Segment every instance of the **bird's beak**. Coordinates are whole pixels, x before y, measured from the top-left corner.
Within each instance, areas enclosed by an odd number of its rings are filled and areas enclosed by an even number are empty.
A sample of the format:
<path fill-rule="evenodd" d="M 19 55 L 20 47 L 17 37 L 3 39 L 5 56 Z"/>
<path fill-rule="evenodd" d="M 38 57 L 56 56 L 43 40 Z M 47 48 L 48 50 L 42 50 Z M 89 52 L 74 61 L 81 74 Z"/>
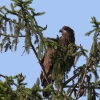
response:
<path fill-rule="evenodd" d="M 62 33 L 62 29 L 61 29 L 58 31 Z"/>

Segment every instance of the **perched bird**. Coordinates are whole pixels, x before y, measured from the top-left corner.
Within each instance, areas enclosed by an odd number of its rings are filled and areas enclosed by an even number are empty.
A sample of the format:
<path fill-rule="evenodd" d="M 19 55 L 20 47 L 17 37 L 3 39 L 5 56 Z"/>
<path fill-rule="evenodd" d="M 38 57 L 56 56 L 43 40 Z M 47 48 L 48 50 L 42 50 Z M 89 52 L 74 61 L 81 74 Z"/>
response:
<path fill-rule="evenodd" d="M 56 50 L 53 48 L 49 48 L 45 54 L 41 62 L 43 66 L 45 71 L 48 78 L 49 83 L 52 83 L 52 76 L 53 62 L 51 58 L 51 56 L 55 54 Z M 62 33 L 60 39 L 59 37 L 60 45 L 62 47 L 63 47 L 71 43 L 75 43 L 75 40 L 73 28 L 72 30 L 71 28 L 67 26 L 63 26 L 62 29 L 61 29 L 58 31 Z M 43 70 L 40 75 L 41 85 L 45 88 L 48 84 L 45 78 L 45 73 L 44 75 Z M 47 92 L 43 92 L 43 96 L 47 98 L 49 97 L 49 94 Z"/>

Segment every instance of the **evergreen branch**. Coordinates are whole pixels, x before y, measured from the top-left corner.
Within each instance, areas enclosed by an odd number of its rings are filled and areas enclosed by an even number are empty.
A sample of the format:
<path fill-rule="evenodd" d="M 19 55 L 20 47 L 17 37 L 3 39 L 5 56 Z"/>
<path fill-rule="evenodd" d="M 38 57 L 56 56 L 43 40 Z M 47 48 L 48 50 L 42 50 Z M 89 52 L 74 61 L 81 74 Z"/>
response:
<path fill-rule="evenodd" d="M 17 87 L 19 86 L 15 83 L 13 81 L 11 84 L 15 85 Z M 0 75 L 0 76 L 6 79 L 6 76 L 1 74 Z"/>
<path fill-rule="evenodd" d="M 9 18 L 6 17 L 0 14 L 0 16 L 4 19 L 9 22 L 11 22 L 15 24 L 15 22 Z M 47 25 L 45 27 L 37 26 L 42 29 L 40 30 L 42 31 L 47 29 Z M 17 16 L 19 16 L 18 14 L 10 11 L 8 11 L 8 12 Z M 35 16 L 32 16 L 34 20 L 36 25 L 38 25 L 35 18 L 33 17 Z M 22 17 L 22 16 L 19 17 L 23 18 Z M 18 24 L 17 21 L 16 24 Z M 30 22 L 30 21 L 29 20 L 29 22 Z"/>
<path fill-rule="evenodd" d="M 9 10 L 6 9 L 7 12 L 14 15 L 18 16 L 18 14 Z"/>
<path fill-rule="evenodd" d="M 88 58 L 89 59 L 87 55 L 84 51 L 83 47 L 82 47 L 80 43 L 80 48 L 83 55 L 86 57 L 86 58 L 88 62 Z"/>
<path fill-rule="evenodd" d="M 75 100 L 79 99 L 78 98 L 79 91 L 81 88 L 82 83 L 83 84 L 86 74 L 87 69 L 90 68 L 91 64 L 92 66 L 92 63 L 88 65 L 87 65 L 85 69 L 84 73 L 81 84 L 80 84 L 78 92 L 76 96 L 76 99 Z M 77 73 L 77 74 L 73 76 L 64 83 L 64 87 L 68 87 L 66 86 L 65 85 L 71 81 L 78 76 L 79 76 L 80 73 Z M 79 82 L 81 78 L 79 78 L 78 82 L 74 85 L 72 90 L 71 91 L 67 96 L 68 97 L 70 97 L 74 90 L 77 86 L 77 85 Z"/>
<path fill-rule="evenodd" d="M 5 78 L 7 77 L 1 74 L 0 75 L 1 77 Z"/>
<path fill-rule="evenodd" d="M 9 22 L 11 22 L 15 24 L 15 22 L 11 20 L 11 19 L 4 16 L 0 14 L 0 16 L 4 19 Z M 18 24 L 17 22 L 16 24 Z"/>
<path fill-rule="evenodd" d="M 39 26 L 42 30 L 40 31 L 42 31 L 47 29 L 47 25 L 44 27 Z"/>
<path fill-rule="evenodd" d="M 39 62 L 43 71 L 44 72 L 47 83 L 49 84 L 48 79 L 48 78 L 44 69 L 44 68 L 40 62 L 39 60 Z M 37 53 L 33 45 L 32 46 L 31 38 L 30 40 L 30 44 L 32 48 L 32 49 L 34 52 L 38 60 L 38 58 Z M 21 6 L 20 6 L 22 10 L 24 16 L 24 20 L 26 23 L 27 25 L 28 20 L 27 20 L 25 15 L 24 12 L 25 12 L 23 7 Z M 6 20 L 7 21 L 15 23 L 13 22 L 15 21 L 13 21 L 9 18 L 5 17 L 1 15 L 0 16 L 4 17 L 2 18 Z M 0 35 L 4 36 L 17 37 L 13 35 L 7 35 L 0 33 Z M 18 14 L 10 11 L 8 9 L 7 12 L 13 14 L 13 15 L 17 15 L 18 17 Z M 46 27 L 42 28 L 43 27 L 38 26 L 43 29 L 42 30 L 42 31 L 46 29 L 47 28 L 47 24 Z M 17 36 L 19 37 L 27 37 L 24 35 L 25 36 L 21 35 L 23 36 Z M 35 23 L 37 26 L 37 23 L 35 19 L 34 17 Z M 17 22 L 16 24 L 18 24 Z"/>
<path fill-rule="evenodd" d="M 31 46 L 33 51 L 35 54 L 39 62 L 39 64 L 40 64 L 43 71 L 44 72 L 47 83 L 49 84 L 48 78 L 44 68 L 39 59 L 38 58 L 38 56 L 33 44 L 32 45 L 31 36 L 30 38 L 30 46 Z M 25 15 L 26 15 L 25 12 L 25 10 L 21 4 L 20 6 L 21 8 L 23 13 L 25 24 L 27 27 L 29 22 L 27 19 Z M 38 26 L 38 25 L 34 17 L 33 17 L 35 21 L 37 26 Z M 30 35 L 30 30 L 29 33 Z"/>
<path fill-rule="evenodd" d="M 13 37 L 17 37 L 13 35 L 7 35 L 0 32 L 0 36 L 6 36 Z M 20 35 L 22 36 L 17 36 L 19 37 L 25 37 L 25 35 Z"/>

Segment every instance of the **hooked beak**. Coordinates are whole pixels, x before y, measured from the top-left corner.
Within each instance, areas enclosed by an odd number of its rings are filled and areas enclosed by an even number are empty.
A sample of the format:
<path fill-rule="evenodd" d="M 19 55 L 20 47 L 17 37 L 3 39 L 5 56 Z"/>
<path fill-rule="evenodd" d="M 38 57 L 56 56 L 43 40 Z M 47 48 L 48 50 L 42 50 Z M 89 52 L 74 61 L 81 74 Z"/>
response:
<path fill-rule="evenodd" d="M 62 29 L 61 29 L 58 31 L 62 33 Z"/>

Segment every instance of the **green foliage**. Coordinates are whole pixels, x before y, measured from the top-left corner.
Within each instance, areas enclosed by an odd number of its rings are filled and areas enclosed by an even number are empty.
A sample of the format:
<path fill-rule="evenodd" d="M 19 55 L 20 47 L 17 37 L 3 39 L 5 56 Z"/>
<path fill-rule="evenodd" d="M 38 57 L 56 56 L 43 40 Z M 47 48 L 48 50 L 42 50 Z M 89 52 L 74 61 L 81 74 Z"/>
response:
<path fill-rule="evenodd" d="M 42 100 L 44 99 L 41 94 L 44 91 L 49 92 L 47 93 L 51 96 L 47 99 L 50 100 L 76 100 L 81 97 L 79 97 L 81 86 L 83 86 L 87 92 L 87 99 L 90 100 L 96 100 L 96 97 L 98 97 L 98 93 L 97 93 L 96 89 L 100 89 L 100 82 L 99 78 L 98 71 L 100 67 L 100 41 L 99 43 L 100 35 L 100 24 L 95 17 L 92 17 L 92 21 L 91 22 L 93 25 L 93 29 L 86 33 L 87 34 L 84 35 L 89 36 L 93 33 L 94 34 L 93 38 L 93 42 L 89 51 L 85 49 L 84 49 L 82 45 L 78 46 L 75 44 L 70 44 L 66 47 L 62 47 L 59 45 L 60 41 L 59 42 L 59 37 L 55 38 L 45 38 L 43 35 L 43 31 L 47 29 L 47 25 L 44 27 L 39 26 L 35 18 L 37 16 L 39 16 L 45 14 L 44 12 L 35 12 L 35 9 L 31 8 L 30 5 L 31 4 L 33 0 L 12 0 L 11 6 L 11 10 L 10 10 L 4 6 L 0 7 L 0 36 L 1 38 L 0 49 L 2 53 L 3 49 L 6 53 L 9 49 L 12 50 L 17 50 L 17 48 L 20 38 L 24 38 L 24 46 L 25 50 L 29 55 L 30 51 L 30 48 L 34 52 L 42 68 L 42 66 L 40 62 L 44 56 L 46 51 L 51 48 L 52 48 L 56 51 L 55 55 L 51 56 L 51 58 L 53 62 L 53 68 L 52 77 L 54 81 L 54 84 L 49 84 L 46 88 L 42 89 L 41 90 L 39 79 L 37 79 L 36 83 L 31 87 L 33 88 L 28 88 L 26 87 L 27 83 L 24 83 L 25 78 L 26 77 L 21 74 L 23 73 L 13 76 L 5 76 L 1 74 L 0 75 L 2 77 L 5 79 L 4 81 L 0 80 L 0 100 Z M 80 66 L 74 67 L 73 76 L 69 76 L 69 72 L 71 71 L 72 67 L 72 66 L 76 64 L 78 60 L 83 55 L 86 59 L 86 63 Z M 14 15 L 15 19 L 8 18 L 8 14 Z M 6 28 L 8 24 L 9 28 L 9 33 Z M 75 92 L 75 94 L 73 98 L 72 95 L 74 92 Z M 76 59 L 74 63 L 75 64 L 73 64 L 74 58 Z M 94 76 L 95 80 L 91 80 Z M 15 88 L 14 90 L 12 86 L 16 87 Z M 89 55 L 88 57 L 87 53 L 88 51 Z M 65 87 L 68 90 L 64 90 Z M 67 84 L 71 84 L 70 86 Z M 18 9 L 15 8 L 18 7 Z M 66 91 L 69 90 L 68 92 Z"/>
<path fill-rule="evenodd" d="M 35 16 L 39 16 L 43 14 L 44 14 L 44 12 L 40 12 L 36 13 L 34 11 L 36 10 L 32 8 L 31 9 L 29 5 L 32 3 L 32 0 L 25 0 L 27 1 L 19 0 L 11 0 L 14 2 L 12 3 L 11 4 L 11 10 L 8 9 L 4 6 L 0 8 L 0 10 L 2 14 L 0 14 L 0 27 L 2 30 L 2 34 L 0 34 L 0 35 L 4 34 L 6 35 L 2 35 L 4 36 L 4 38 L 2 42 L 2 46 L 0 46 L 2 50 L 5 44 L 6 45 L 6 41 L 7 43 L 8 44 L 10 45 L 9 46 L 7 45 L 6 47 L 5 45 L 5 51 L 6 51 L 10 48 L 8 47 L 13 48 L 14 45 L 15 50 L 17 49 L 17 45 L 19 41 L 18 42 L 19 37 L 25 37 L 25 46 L 24 46 L 26 51 L 27 51 L 28 54 L 30 49 L 31 44 L 30 41 L 31 43 L 31 38 L 34 34 L 34 36 L 37 37 L 38 34 L 38 38 L 36 38 L 34 39 L 36 40 L 33 40 L 38 42 L 34 42 L 36 43 L 40 42 L 38 40 L 39 37 L 40 38 L 44 37 L 42 35 L 42 31 L 46 29 L 47 28 L 43 28 L 38 25 L 36 20 L 35 17 Z M 8 13 L 9 14 L 11 14 L 17 17 L 17 21 L 16 19 L 11 20 L 13 19 L 7 18 Z M 9 23 L 10 31 L 11 34 L 6 34 L 6 25 Z M 16 8 L 18 5 L 19 9 L 17 11 Z M 23 31 L 23 34 L 20 32 Z"/>
<path fill-rule="evenodd" d="M 53 61 L 54 65 L 53 72 L 52 72 L 54 80 L 56 76 L 57 83 L 59 83 L 57 82 L 62 80 L 62 76 L 65 72 L 69 72 L 71 68 L 72 64 L 73 66 L 73 61 L 75 56 L 72 56 L 72 55 L 76 50 L 76 45 L 72 44 L 69 44 L 68 46 L 60 48 L 62 47 L 58 46 L 57 45 L 57 50 L 54 56 L 52 56 Z"/>
<path fill-rule="evenodd" d="M 40 83 L 39 85 L 39 79 L 37 79 L 37 81 L 33 86 L 31 89 L 27 88 L 26 87 L 26 83 L 24 83 L 25 78 L 26 77 L 21 74 L 23 73 L 19 74 L 13 77 L 11 76 L 7 77 L 9 76 L 0 75 L 1 76 L 5 78 L 5 80 L 3 83 L 0 79 L 0 100 L 42 100 L 42 98 L 40 94 L 37 92 L 41 91 L 40 86 L 39 88 Z M 16 87 L 17 88 L 13 90 L 12 87 L 13 86 L 14 86 Z"/>

